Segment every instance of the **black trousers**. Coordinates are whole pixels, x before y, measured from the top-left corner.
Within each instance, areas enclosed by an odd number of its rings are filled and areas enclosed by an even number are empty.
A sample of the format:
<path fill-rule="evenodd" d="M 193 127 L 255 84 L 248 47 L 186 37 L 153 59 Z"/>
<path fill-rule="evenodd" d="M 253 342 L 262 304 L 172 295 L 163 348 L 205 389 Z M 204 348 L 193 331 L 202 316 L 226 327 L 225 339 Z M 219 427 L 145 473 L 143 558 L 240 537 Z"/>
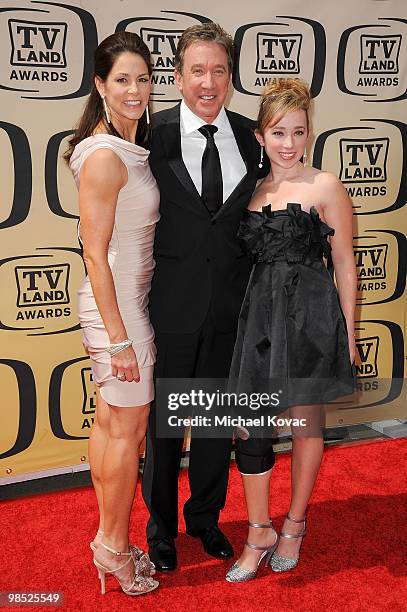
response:
<path fill-rule="evenodd" d="M 186 334 L 156 333 L 157 359 L 155 370 L 155 378 L 224 378 L 228 376 L 235 338 L 235 332 L 218 332 L 209 313 L 200 329 L 193 333 Z M 142 485 L 143 497 L 150 512 L 150 517 L 147 527 L 147 539 L 174 539 L 178 533 L 178 479 L 183 443 L 183 439 L 156 438 L 156 408 L 154 403 L 151 410 L 147 435 L 146 454 Z M 187 530 L 192 532 L 218 523 L 220 511 L 225 505 L 232 439 L 212 439 L 194 438 L 192 429 L 188 472 L 191 495 L 184 507 L 184 516 Z"/>

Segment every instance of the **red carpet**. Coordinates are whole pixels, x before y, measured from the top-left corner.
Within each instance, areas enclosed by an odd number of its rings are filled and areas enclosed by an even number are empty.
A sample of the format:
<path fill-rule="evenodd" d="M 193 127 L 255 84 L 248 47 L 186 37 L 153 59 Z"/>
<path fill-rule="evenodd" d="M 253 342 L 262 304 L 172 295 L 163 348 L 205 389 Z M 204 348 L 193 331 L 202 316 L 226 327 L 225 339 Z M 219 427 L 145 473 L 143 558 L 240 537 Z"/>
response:
<path fill-rule="evenodd" d="M 113 579 L 109 579 L 108 592 L 104 597 L 98 591 L 99 585 L 88 544 L 96 529 L 96 504 L 91 488 L 79 489 L 4 502 L 1 509 L 0 544 L 0 591 L 10 590 L 61 591 L 65 593 L 64 611 L 119 611 L 129 609 L 178 612 L 195 610 L 206 612 L 216 609 L 221 611 L 274 609 L 279 612 L 305 611 L 407 611 L 407 583 L 406 576 L 407 484 L 406 475 L 407 441 L 401 440 L 327 449 L 309 510 L 308 532 L 303 545 L 300 566 L 290 574 L 276 575 L 262 568 L 256 580 L 243 585 L 231 585 L 225 582 L 224 575 L 230 564 L 214 560 L 203 553 L 199 542 L 181 533 L 177 541 L 181 569 L 170 575 L 160 575 L 160 589 L 148 595 L 132 598 L 121 593 Z M 228 502 L 220 520 L 238 553 L 246 535 L 245 514 L 240 475 L 232 467 Z M 289 455 L 279 455 L 273 477 L 271 515 L 279 529 L 286 508 L 289 492 Z M 136 507 L 133 514 L 132 541 L 144 547 L 144 530 L 147 514 L 138 491 Z M 181 502 L 188 496 L 186 474 L 182 473 Z"/>

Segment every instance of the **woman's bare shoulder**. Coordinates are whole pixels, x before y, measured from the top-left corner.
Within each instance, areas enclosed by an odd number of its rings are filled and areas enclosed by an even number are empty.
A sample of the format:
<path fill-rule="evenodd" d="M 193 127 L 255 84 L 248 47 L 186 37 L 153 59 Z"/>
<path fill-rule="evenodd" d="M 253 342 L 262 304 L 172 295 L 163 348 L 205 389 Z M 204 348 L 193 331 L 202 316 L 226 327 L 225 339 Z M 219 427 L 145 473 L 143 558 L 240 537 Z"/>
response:
<path fill-rule="evenodd" d="M 95 150 L 84 162 L 81 173 L 81 186 L 91 186 L 99 191 L 108 190 L 119 190 L 124 186 L 127 180 L 127 172 L 126 167 L 122 161 L 112 149 L 102 147 Z"/>
<path fill-rule="evenodd" d="M 267 194 L 270 189 L 271 181 L 267 178 L 262 179 L 258 182 L 254 191 L 248 207 L 251 210 L 261 210 L 261 208 L 267 204 Z"/>
<path fill-rule="evenodd" d="M 329 171 L 326 171 L 313 168 L 315 171 L 315 175 L 314 179 L 317 184 L 322 187 L 332 189 L 337 189 L 343 186 L 338 177 L 333 173 Z"/>

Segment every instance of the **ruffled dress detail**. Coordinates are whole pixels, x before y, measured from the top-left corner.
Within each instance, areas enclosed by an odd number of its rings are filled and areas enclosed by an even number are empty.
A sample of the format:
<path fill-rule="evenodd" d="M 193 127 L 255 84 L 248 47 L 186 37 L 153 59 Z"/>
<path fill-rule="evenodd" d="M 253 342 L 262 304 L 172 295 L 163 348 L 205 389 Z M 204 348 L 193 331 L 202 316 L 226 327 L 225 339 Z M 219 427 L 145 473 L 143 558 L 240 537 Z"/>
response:
<path fill-rule="evenodd" d="M 236 341 L 230 373 L 229 389 L 242 393 L 271 392 L 284 388 L 284 399 L 280 407 L 269 410 L 277 414 L 288 406 L 324 403 L 353 392 L 354 383 L 349 354 L 347 330 L 337 291 L 331 275 L 324 262 L 331 250 L 328 237 L 334 235 L 334 230 L 321 220 L 316 209 L 312 207 L 309 213 L 302 210 L 300 204 L 289 203 L 286 210 L 272 211 L 271 205 L 264 206 L 262 211 L 245 211 L 238 234 L 244 248 L 252 258 L 254 263 L 240 314 Z"/>

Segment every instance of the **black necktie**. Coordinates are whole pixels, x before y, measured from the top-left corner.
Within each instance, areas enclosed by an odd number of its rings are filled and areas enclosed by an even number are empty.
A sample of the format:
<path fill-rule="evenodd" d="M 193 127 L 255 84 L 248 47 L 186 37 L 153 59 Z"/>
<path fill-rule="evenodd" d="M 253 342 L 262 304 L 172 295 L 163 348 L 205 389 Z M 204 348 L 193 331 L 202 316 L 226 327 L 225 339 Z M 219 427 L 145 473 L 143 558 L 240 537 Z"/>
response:
<path fill-rule="evenodd" d="M 214 135 L 219 129 L 211 124 L 202 126 L 199 130 L 207 139 L 206 145 L 202 159 L 202 200 L 212 215 L 216 213 L 222 205 L 223 201 L 223 187 L 221 166 L 219 154 L 216 144 L 214 140 Z"/>

